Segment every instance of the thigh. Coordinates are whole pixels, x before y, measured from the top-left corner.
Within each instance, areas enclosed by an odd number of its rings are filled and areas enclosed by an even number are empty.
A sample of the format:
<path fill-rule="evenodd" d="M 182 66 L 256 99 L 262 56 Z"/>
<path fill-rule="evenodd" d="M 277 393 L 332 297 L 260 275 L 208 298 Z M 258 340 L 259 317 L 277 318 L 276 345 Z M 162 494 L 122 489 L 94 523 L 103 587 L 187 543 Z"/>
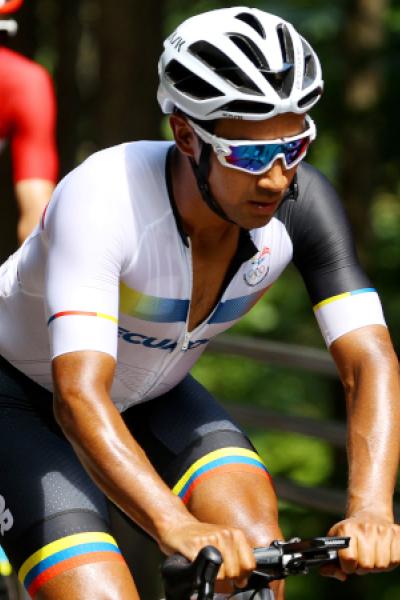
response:
<path fill-rule="evenodd" d="M 121 555 L 115 540 L 109 533 L 108 510 L 104 496 L 87 475 L 76 456 L 71 446 L 57 426 L 52 413 L 51 396 L 49 392 L 0 363 L 0 457 L 0 526 L 2 530 L 1 543 L 20 579 L 32 596 L 39 593 L 51 579 L 76 567 L 99 562 L 121 562 Z"/>
<path fill-rule="evenodd" d="M 246 435 L 204 387 L 188 375 L 180 385 L 161 397 L 129 410 L 125 417 L 128 426 L 146 452 L 159 473 L 175 494 L 179 496 L 193 514 L 201 521 L 242 528 L 254 546 L 268 545 L 272 539 L 282 538 L 278 523 L 277 501 L 271 478 L 263 461 Z M 278 600 L 282 600 L 282 585 L 275 587 Z M 229 586 L 219 589 L 225 592 L 232 592 Z"/>
<path fill-rule="evenodd" d="M 204 482 L 218 475 L 218 479 L 225 473 L 244 473 L 255 476 L 266 481 L 270 480 L 267 468 L 246 435 L 205 388 L 192 377 L 188 375 L 180 384 L 163 396 L 128 410 L 125 416 L 125 420 L 132 433 L 144 449 L 161 476 L 171 488 L 186 504 L 190 502 L 195 490 Z"/>

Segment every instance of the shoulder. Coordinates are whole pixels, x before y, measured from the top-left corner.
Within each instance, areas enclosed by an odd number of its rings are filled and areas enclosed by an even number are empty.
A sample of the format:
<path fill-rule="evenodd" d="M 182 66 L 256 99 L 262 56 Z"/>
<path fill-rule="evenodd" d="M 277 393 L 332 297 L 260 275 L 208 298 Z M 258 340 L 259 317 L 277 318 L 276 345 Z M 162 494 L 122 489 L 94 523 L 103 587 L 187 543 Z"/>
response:
<path fill-rule="evenodd" d="M 20 85 L 26 85 L 33 84 L 48 87 L 51 83 L 51 78 L 49 73 L 43 66 L 24 56 L 7 48 L 0 48 L 0 71 L 3 77 L 7 76 L 16 83 L 20 83 Z"/>
<path fill-rule="evenodd" d="M 63 204 L 67 207 L 76 206 L 80 213 L 85 209 L 98 213 L 100 210 L 122 211 L 130 214 L 152 204 L 149 200 L 154 198 L 161 187 L 163 180 L 165 186 L 165 161 L 169 144 L 161 142 L 132 142 L 111 147 L 94 153 L 72 171 L 58 184 L 49 207 L 49 214 L 53 211 L 56 205 Z"/>
<path fill-rule="evenodd" d="M 67 176 L 67 180 L 73 180 L 82 185 L 89 183 L 100 189 L 107 189 L 111 188 L 116 192 L 126 188 L 136 190 L 142 185 L 154 179 L 161 173 L 164 177 L 166 156 L 170 144 L 163 142 L 151 142 L 140 141 L 136 142 L 125 143 L 98 151 L 91 155 L 86 160 Z"/>
<path fill-rule="evenodd" d="M 329 200 L 332 195 L 338 196 L 333 185 L 323 173 L 315 167 L 308 163 L 304 162 L 299 165 L 297 173 L 299 199 L 307 202 L 316 197 L 327 197 Z"/>
<path fill-rule="evenodd" d="M 117 261 L 118 265 L 127 265 L 132 256 L 133 249 L 139 242 L 146 228 L 162 216 L 165 212 L 165 203 L 156 200 L 162 193 L 155 184 L 151 183 L 154 178 L 154 166 L 159 167 L 166 155 L 168 146 L 162 143 L 160 149 L 156 143 L 135 142 L 112 147 L 96 152 L 70 173 L 59 183 L 49 204 L 42 222 L 42 234 L 49 243 L 53 253 L 63 245 L 69 249 L 76 244 L 77 251 L 88 254 L 94 249 L 103 256 L 107 254 L 113 264 Z"/>
<path fill-rule="evenodd" d="M 304 240 L 304 236 L 323 237 L 328 232 L 348 227 L 346 215 L 340 198 L 334 187 L 329 181 L 319 170 L 307 163 L 302 163 L 297 172 L 297 193 L 296 197 L 288 195 L 282 203 L 277 212 L 277 218 L 283 223 L 292 239 L 300 238 Z"/>

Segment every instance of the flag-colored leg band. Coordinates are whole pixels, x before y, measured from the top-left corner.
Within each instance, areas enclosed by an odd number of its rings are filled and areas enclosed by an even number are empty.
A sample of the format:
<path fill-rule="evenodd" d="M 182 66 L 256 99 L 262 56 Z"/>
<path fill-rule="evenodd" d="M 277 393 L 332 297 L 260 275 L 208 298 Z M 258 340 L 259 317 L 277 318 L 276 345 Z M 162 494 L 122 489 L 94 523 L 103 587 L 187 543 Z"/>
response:
<path fill-rule="evenodd" d="M 12 571 L 12 568 L 3 549 L 2 549 L 0 545 L 0 576 L 7 576 L 11 575 Z"/>
<path fill-rule="evenodd" d="M 87 532 L 68 536 L 55 541 L 43 547 L 28 558 L 21 567 L 18 573 L 19 580 L 25 587 L 32 598 L 44 584 L 56 576 L 66 571 L 84 564 L 89 564 L 106 561 L 112 561 L 125 562 L 115 540 L 111 535 L 101 532 Z"/>
<path fill-rule="evenodd" d="M 188 502 L 195 488 L 207 478 L 221 474 L 225 472 L 239 471 L 252 473 L 264 477 L 270 478 L 268 471 L 259 455 L 253 451 L 242 448 L 224 448 L 212 452 L 204 456 L 193 464 L 184 474 L 173 488 L 173 492 L 180 497 L 185 504 Z"/>

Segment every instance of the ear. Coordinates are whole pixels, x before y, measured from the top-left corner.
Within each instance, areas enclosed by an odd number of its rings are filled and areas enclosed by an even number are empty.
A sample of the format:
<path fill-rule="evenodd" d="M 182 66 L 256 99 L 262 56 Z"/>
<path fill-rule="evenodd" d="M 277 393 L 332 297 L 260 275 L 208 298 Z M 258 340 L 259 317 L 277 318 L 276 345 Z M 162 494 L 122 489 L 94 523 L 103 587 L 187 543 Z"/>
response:
<path fill-rule="evenodd" d="M 177 147 L 182 153 L 190 157 L 197 158 L 200 152 L 200 144 L 197 136 L 185 118 L 178 114 L 173 114 L 169 116 L 169 121 Z"/>

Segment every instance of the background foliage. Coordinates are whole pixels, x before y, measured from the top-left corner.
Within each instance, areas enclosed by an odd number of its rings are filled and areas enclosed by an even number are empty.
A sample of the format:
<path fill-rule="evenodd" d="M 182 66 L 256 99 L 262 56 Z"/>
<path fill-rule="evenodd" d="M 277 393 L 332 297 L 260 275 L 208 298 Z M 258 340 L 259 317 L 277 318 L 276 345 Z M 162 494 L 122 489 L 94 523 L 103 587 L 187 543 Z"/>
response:
<path fill-rule="evenodd" d="M 398 277 L 400 262 L 400 193 L 398 103 L 400 92 L 400 6 L 398 1 L 382 0 L 271 0 L 253 4 L 291 20 L 313 45 L 321 57 L 326 85 L 323 99 L 312 112 L 320 132 L 309 159 L 333 181 L 343 198 L 353 226 L 361 259 L 383 299 L 386 316 L 397 347 L 400 342 L 400 312 L 398 308 Z M 155 98 L 158 59 L 164 38 L 181 19 L 198 12 L 231 4 L 214 0 L 187 2 L 180 0 L 119 0 L 118 6 L 105 0 L 30 0 L 19 14 L 20 31 L 11 46 L 47 66 L 54 77 L 59 104 L 58 134 L 62 176 L 95 149 L 133 139 L 157 139 L 166 131 Z M 275 408 L 286 413 L 312 416 L 318 419 L 344 419 L 342 392 L 337 384 L 323 378 L 242 360 L 206 355 L 195 369 L 195 375 L 222 399 Z M 322 346 L 322 341 L 310 309 L 310 303 L 298 274 L 290 268 L 260 303 L 237 327 L 235 332 L 293 343 Z M 254 430 L 250 432 L 273 474 L 283 475 L 308 486 L 346 486 L 345 457 L 322 442 L 297 435 Z M 288 598 L 353 598 L 395 600 L 400 596 L 398 573 L 354 578 L 346 585 L 317 577 L 290 581 Z M 281 517 L 285 535 L 322 535 L 333 522 L 333 518 L 282 502 Z M 9 156 L 0 163 L 1 196 L 0 211 L 0 253 L 4 258 L 15 246 L 15 210 L 11 192 Z"/>

